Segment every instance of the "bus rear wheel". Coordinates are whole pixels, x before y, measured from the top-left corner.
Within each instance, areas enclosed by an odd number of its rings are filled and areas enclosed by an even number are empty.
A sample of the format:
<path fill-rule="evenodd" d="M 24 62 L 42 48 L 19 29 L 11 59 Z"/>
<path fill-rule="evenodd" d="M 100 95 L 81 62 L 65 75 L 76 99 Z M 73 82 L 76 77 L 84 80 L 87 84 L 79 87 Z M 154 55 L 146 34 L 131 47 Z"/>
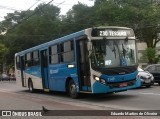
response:
<path fill-rule="evenodd" d="M 79 96 L 78 92 L 77 94 L 76 86 L 73 80 L 70 80 L 68 88 L 68 92 L 70 97 L 74 99 L 78 98 Z"/>
<path fill-rule="evenodd" d="M 31 80 L 29 80 L 28 84 L 29 92 L 33 93 L 34 91 L 33 84 Z"/>

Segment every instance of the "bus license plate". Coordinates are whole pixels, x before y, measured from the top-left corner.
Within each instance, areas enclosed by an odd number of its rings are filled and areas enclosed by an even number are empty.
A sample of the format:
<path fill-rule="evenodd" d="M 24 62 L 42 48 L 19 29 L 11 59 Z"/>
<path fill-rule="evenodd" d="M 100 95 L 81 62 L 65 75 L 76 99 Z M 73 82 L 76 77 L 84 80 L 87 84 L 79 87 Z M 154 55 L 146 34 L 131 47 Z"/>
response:
<path fill-rule="evenodd" d="M 146 82 L 144 83 L 150 83 L 152 81 L 148 79 L 144 81 Z"/>
<path fill-rule="evenodd" d="M 121 83 L 120 82 L 119 87 L 126 87 L 127 85 L 127 83 Z"/>

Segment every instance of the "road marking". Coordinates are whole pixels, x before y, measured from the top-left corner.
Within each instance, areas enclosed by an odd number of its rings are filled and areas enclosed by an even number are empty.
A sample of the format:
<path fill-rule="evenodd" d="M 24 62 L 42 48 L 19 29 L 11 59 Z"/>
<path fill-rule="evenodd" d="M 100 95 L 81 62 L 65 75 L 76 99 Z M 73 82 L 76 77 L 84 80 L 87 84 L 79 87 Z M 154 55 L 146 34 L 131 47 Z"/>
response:
<path fill-rule="evenodd" d="M 0 89 L 0 92 L 9 92 L 9 90 L 4 89 Z"/>
<path fill-rule="evenodd" d="M 160 95 L 159 93 L 142 93 L 142 92 L 139 94 L 150 95 Z"/>

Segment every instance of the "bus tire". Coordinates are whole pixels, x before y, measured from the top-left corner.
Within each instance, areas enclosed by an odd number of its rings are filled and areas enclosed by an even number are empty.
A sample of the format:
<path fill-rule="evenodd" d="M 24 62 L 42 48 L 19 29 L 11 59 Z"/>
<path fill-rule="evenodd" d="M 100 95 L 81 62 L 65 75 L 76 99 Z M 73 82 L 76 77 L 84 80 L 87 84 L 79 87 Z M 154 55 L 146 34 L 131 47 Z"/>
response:
<path fill-rule="evenodd" d="M 76 86 L 73 80 L 70 80 L 68 88 L 68 92 L 70 97 L 74 99 L 78 98 L 79 96 L 79 95 L 76 90 Z"/>
<path fill-rule="evenodd" d="M 29 80 L 28 84 L 29 92 L 33 93 L 34 91 L 34 89 L 33 84 L 31 80 Z"/>

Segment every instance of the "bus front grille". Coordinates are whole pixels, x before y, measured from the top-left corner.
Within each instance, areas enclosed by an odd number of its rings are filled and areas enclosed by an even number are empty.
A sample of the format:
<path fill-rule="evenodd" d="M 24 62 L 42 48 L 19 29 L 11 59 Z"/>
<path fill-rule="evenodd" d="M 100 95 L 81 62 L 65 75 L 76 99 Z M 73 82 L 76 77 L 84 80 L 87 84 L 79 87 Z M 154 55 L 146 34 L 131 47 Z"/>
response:
<path fill-rule="evenodd" d="M 133 80 L 122 82 L 118 82 L 114 83 L 116 82 L 112 83 L 107 83 L 105 84 L 111 87 L 109 88 L 117 88 L 129 86 L 135 85 L 134 84 L 136 81 L 136 79 L 133 79 Z"/>

